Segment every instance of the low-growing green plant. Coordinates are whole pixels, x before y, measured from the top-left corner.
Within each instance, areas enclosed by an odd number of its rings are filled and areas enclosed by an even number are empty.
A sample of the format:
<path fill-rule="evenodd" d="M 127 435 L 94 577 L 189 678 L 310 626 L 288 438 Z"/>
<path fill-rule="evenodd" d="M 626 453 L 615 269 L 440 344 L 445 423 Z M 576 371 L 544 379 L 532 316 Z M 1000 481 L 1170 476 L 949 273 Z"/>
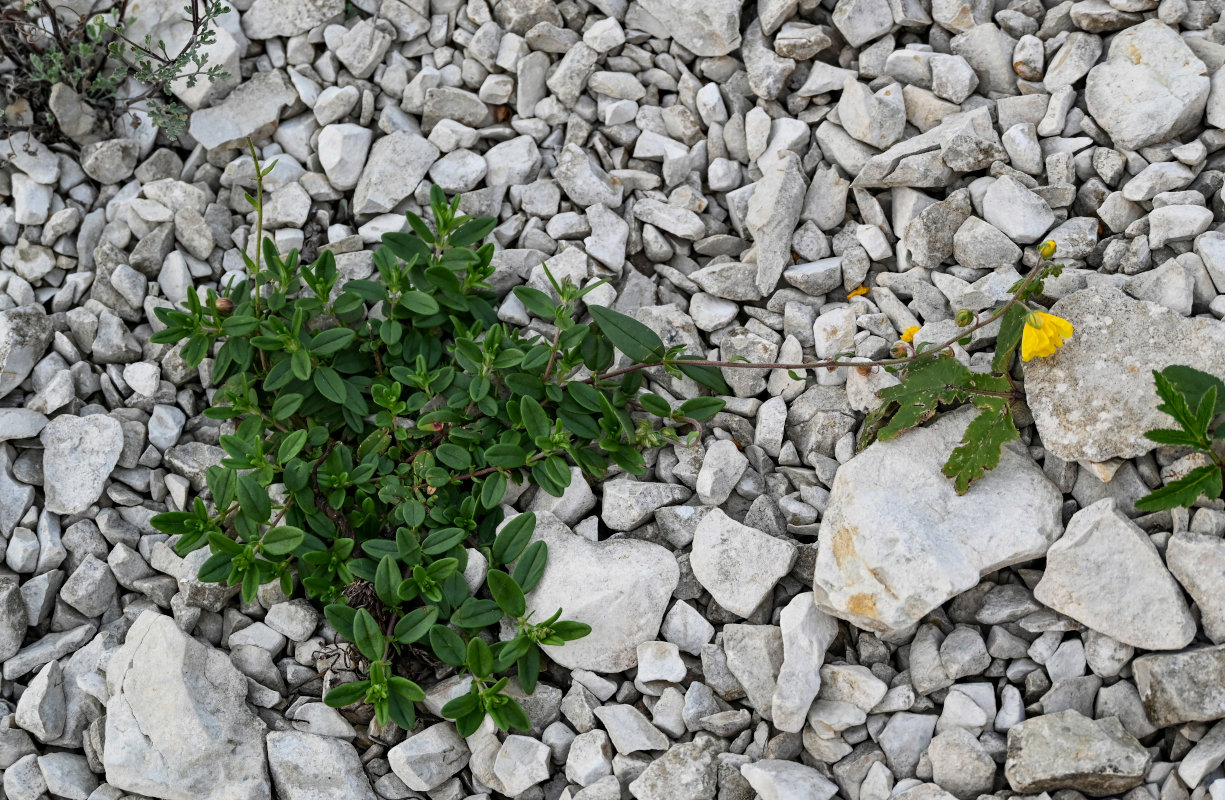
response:
<path fill-rule="evenodd" d="M 571 465 L 597 480 L 614 464 L 633 475 L 646 472 L 643 449 L 681 440 L 722 408 L 724 401 L 702 395 L 675 405 L 643 390 L 643 371 L 619 372 L 617 354 L 691 378 L 718 392 L 728 391 L 717 368 L 693 364 L 678 347 L 668 348 L 647 326 L 609 309 L 591 305 L 589 322 L 581 321 L 581 300 L 591 289 L 549 279 L 551 292 L 520 285 L 513 291 L 526 307 L 552 326 L 551 337 L 528 338 L 498 321 L 491 288 L 493 244 L 480 245 L 496 220 L 464 216 L 436 187 L 431 193 L 432 225 L 410 212 L 411 233 L 388 233 L 373 255 L 377 276 L 341 283 L 333 254 L 324 251 L 312 265 L 300 264 L 296 250 L 283 257 L 262 233 L 262 178 L 273 168 L 256 160 L 256 192 L 247 196 L 257 215 L 255 257 L 246 257 L 250 278 L 203 298 L 190 291 L 185 308 L 156 310 L 164 329 L 153 335 L 154 343 L 182 343 L 182 357 L 195 366 L 211 355 L 216 397 L 206 415 L 234 426 L 219 439 L 226 456 L 205 477 L 212 503 L 196 497 L 190 510 L 156 515 L 153 525 L 176 536 L 178 554 L 209 546 L 199 579 L 237 585 L 248 603 L 271 580 L 290 595 L 296 574 L 307 596 L 323 606 L 329 622 L 368 662 L 366 679 L 335 688 L 324 699 L 335 707 L 363 700 L 374 705 L 377 721 L 412 728 L 422 689 L 393 670 L 400 654 L 414 651 L 472 675 L 471 691 L 442 710 L 468 736 L 488 714 L 500 729 L 528 728 L 526 714 L 505 691 L 511 668 L 524 692 L 535 690 L 543 645 L 558 645 L 586 634 L 589 626 L 560 618 L 532 619 L 525 598 L 543 577 L 547 545 L 532 539 L 536 517 L 528 512 L 505 521 L 501 503 L 512 480 L 560 497 L 572 480 Z M 474 551 L 489 567 L 478 587 L 464 580 Z M 509 619 L 514 637 L 497 642 L 497 626 Z"/>
<path fill-rule="evenodd" d="M 884 402 L 867 417 L 858 445 L 861 450 L 876 439 L 888 440 L 933 418 L 938 412 L 971 403 L 978 411 L 943 467 L 944 474 L 953 480 L 957 494 L 965 494 L 973 482 L 998 465 L 1004 445 L 1020 437 L 1012 415 L 1013 404 L 1025 397 L 1010 375 L 1018 346 L 1024 358 L 1051 355 L 1063 340 L 1048 330 L 1061 324 L 1070 336 L 1072 327 L 1060 318 L 1030 308 L 1029 301 L 1042 292 L 1045 278 L 1059 275 L 1063 266 L 1049 261 L 1055 246 L 1051 241 L 1042 246 L 1043 261 L 1008 290 L 1012 297 L 988 314 L 976 314 L 964 308 L 957 312 L 956 323 L 964 329 L 955 338 L 934 346 L 918 342 L 912 355 L 881 364 L 901 378 L 900 384 L 880 390 L 879 395 Z M 953 357 L 952 344 L 970 345 L 973 332 L 999 321 L 991 372 L 974 372 Z"/>
<path fill-rule="evenodd" d="M 1174 365 L 1153 373 L 1157 393 L 1162 402 L 1157 408 L 1172 418 L 1178 427 L 1149 430 L 1144 436 L 1161 445 L 1190 448 L 1206 462 L 1137 501 L 1136 507 L 1144 512 L 1192 506 L 1203 497 L 1213 500 L 1221 497 L 1223 487 L 1222 474 L 1225 462 L 1214 448 L 1214 443 L 1225 438 L 1225 423 L 1213 427 L 1213 422 L 1225 412 L 1225 385 L 1220 378 L 1187 366 Z"/>
<path fill-rule="evenodd" d="M 192 87 L 202 78 L 212 83 L 229 77 L 221 65 L 209 64 L 203 49 L 215 41 L 217 18 L 231 10 L 220 0 L 189 0 L 183 11 L 185 20 L 192 22 L 189 37 L 177 51 L 168 50 L 167 44 L 148 35 L 135 42 L 124 33 L 135 21 L 127 16 L 127 0 L 104 12 L 82 16 L 48 0 L 34 0 L 24 7 L 0 13 L 0 51 L 16 64 L 13 92 L 46 107 L 46 101 L 32 96 L 46 95 L 55 84 L 64 84 L 94 108 L 116 116 L 143 102 L 152 123 L 160 128 L 170 139 L 177 139 L 187 122 L 187 110 L 176 101 L 162 97 L 176 81 Z M 130 77 L 150 88 L 131 97 L 119 98 L 119 89 Z M 45 30 L 28 15 L 36 7 L 48 23 Z M 71 24 L 61 17 L 76 18 Z"/>

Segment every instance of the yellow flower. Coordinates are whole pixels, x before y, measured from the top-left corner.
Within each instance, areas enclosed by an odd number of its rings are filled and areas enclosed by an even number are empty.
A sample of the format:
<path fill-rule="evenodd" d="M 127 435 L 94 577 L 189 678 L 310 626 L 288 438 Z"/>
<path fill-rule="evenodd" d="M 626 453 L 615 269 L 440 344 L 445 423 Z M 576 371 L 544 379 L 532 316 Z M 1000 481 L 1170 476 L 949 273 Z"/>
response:
<path fill-rule="evenodd" d="M 1022 360 L 1027 362 L 1034 357 L 1046 357 L 1054 354 L 1058 348 L 1063 346 L 1065 340 L 1073 335 L 1073 326 L 1065 319 L 1043 312 L 1033 311 L 1026 316 L 1021 345 Z"/>
<path fill-rule="evenodd" d="M 852 291 L 848 293 L 847 298 L 849 300 L 854 297 L 868 294 L 869 289 L 865 286 L 861 284 Z"/>
<path fill-rule="evenodd" d="M 905 329 L 901 336 L 901 341 L 908 343 L 912 343 L 915 335 L 920 329 L 920 326 L 910 326 Z"/>
<path fill-rule="evenodd" d="M 1055 254 L 1057 245 L 1053 240 L 1046 240 L 1038 247 L 1038 252 L 1042 259 L 1050 259 Z"/>

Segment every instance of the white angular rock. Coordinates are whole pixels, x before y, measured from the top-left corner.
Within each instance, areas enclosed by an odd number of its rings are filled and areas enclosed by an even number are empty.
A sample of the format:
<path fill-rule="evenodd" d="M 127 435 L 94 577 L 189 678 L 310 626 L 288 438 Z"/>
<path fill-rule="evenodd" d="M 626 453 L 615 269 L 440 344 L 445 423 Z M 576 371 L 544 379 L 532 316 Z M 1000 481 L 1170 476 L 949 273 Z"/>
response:
<path fill-rule="evenodd" d="M 820 530 L 814 589 L 819 608 L 865 629 L 884 632 L 905 629 L 945 601 L 977 584 L 981 575 L 1001 567 L 1041 557 L 1062 531 L 1060 512 L 1062 495 L 1030 458 L 1005 447 L 999 465 L 974 484 L 966 495 L 958 495 L 941 469 L 951 450 L 958 445 L 973 413 L 967 409 L 943 417 L 931 426 L 910 431 L 889 442 L 876 442 L 838 469 Z"/>
<path fill-rule="evenodd" d="M 375 141 L 354 192 L 353 207 L 355 213 L 365 215 L 389 212 L 402 200 L 412 194 L 440 154 L 439 149 L 418 134 L 406 131 L 397 131 Z"/>
<path fill-rule="evenodd" d="M 738 523 L 718 508 L 705 516 L 699 524 L 694 536 L 690 561 L 694 576 L 722 607 L 742 617 L 749 617 L 770 593 L 777 582 L 791 570 L 797 556 L 796 545 Z"/>
<path fill-rule="evenodd" d="M 103 414 L 95 414 L 85 417 L 65 415 L 54 418 L 43 430 L 40 437 L 44 447 L 43 471 L 47 510 L 59 514 L 74 514 L 84 512 L 101 496 L 107 480 L 118 461 L 124 445 L 123 429 L 118 420 Z"/>
<path fill-rule="evenodd" d="M 1163 306 L 1132 299 L 1116 288 L 1099 287 L 1078 291 L 1056 302 L 1050 312 L 1071 322 L 1075 333 L 1053 357 L 1032 359 L 1024 365 L 1027 400 L 1045 449 L 1067 462 L 1102 462 L 1114 458 L 1134 458 L 1157 446 L 1143 434 L 1150 429 L 1169 427 L 1170 418 L 1156 409 L 1160 401 L 1153 387 L 1152 372 L 1179 363 L 1216 375 L 1225 375 L 1225 324 L 1214 319 L 1186 318 Z"/>
<path fill-rule="evenodd" d="M 1142 782 L 1152 756 L 1127 732 L 1116 717 L 1092 721 L 1072 709 L 1058 713 L 1043 715 L 1014 726 L 1008 731 L 1008 754 L 1004 773 L 1014 791 L 1032 793 L 1061 789 L 1074 789 L 1093 796 L 1121 795 Z"/>
<path fill-rule="evenodd" d="M 1063 537 L 1049 548 L 1043 577 L 1034 589 L 1035 599 L 1091 628 L 1124 643 L 1147 650 L 1178 650 L 1190 643 L 1197 629 L 1178 585 L 1145 532 L 1120 513 L 1114 498 L 1105 498 L 1077 512 L 1069 522 Z M 1127 575 L 1126 582 L 1103 582 L 1104 575 Z"/>
<path fill-rule="evenodd" d="M 129 630 L 125 644 L 111 657 L 107 671 L 106 736 L 102 759 L 108 783 L 128 792 L 175 800 L 268 800 L 271 796 L 264 746 L 265 725 L 246 706 L 247 678 L 234 667 L 226 654 L 208 647 L 185 635 L 171 618 L 154 611 L 144 611 Z"/>
<path fill-rule="evenodd" d="M 351 743 L 338 738 L 297 731 L 274 731 L 267 735 L 267 748 L 269 767 L 278 798 L 282 800 L 326 800 L 333 797 L 342 797 L 353 800 L 376 800 L 376 796 L 363 768 L 357 751 Z"/>
<path fill-rule="evenodd" d="M 821 687 L 820 671 L 826 651 L 838 633 L 838 625 L 835 619 L 817 608 L 811 591 L 798 594 L 783 610 L 780 619 L 783 640 L 784 658 L 771 705 L 774 725 L 780 730 L 797 733 L 802 730 L 809 710 Z"/>
<path fill-rule="evenodd" d="M 679 579 L 679 568 L 671 553 L 659 545 L 627 539 L 593 543 L 576 534 L 549 512 L 538 512 L 533 541 L 543 541 L 548 545 L 549 560 L 541 581 L 527 596 L 527 611 L 539 619 L 546 619 L 562 608 L 563 619 L 585 622 L 593 628 L 588 636 L 560 647 L 544 646 L 544 650 L 553 661 L 569 669 L 586 669 L 595 672 L 620 672 L 636 665 L 638 644 L 656 639 L 666 607 Z"/>
<path fill-rule="evenodd" d="M 677 42 L 696 55 L 714 57 L 727 55 L 740 46 L 740 17 L 741 3 L 737 0 L 680 0 L 643 0 L 641 7 L 661 23 Z"/>
<path fill-rule="evenodd" d="M 693 495 L 687 487 L 664 483 L 653 483 L 631 480 L 615 480 L 604 483 L 601 512 L 601 518 L 614 532 L 631 530 L 651 519 L 656 511 L 665 506 L 683 503 Z"/>
<path fill-rule="evenodd" d="M 741 766 L 740 771 L 742 775 L 763 800 L 830 800 L 838 791 L 837 785 L 811 767 L 790 761 L 774 759 L 766 759 Z"/>
<path fill-rule="evenodd" d="M 52 323 L 40 306 L 32 304 L 0 312 L 0 397 L 4 397 L 24 381 L 43 354 L 53 335 Z"/>
<path fill-rule="evenodd" d="M 985 220 L 1018 244 L 1028 244 L 1038 241 L 1055 221 L 1054 214 L 1044 200 L 1011 176 L 1002 176 L 992 183 L 983 197 L 982 206 Z"/>
<path fill-rule="evenodd" d="M 437 788 L 462 769 L 469 761 L 470 751 L 468 746 L 458 734 L 453 723 L 445 720 L 411 736 L 387 751 L 387 758 L 393 772 L 413 791 L 430 791 Z"/>
<path fill-rule="evenodd" d="M 1090 114 L 1110 135 L 1117 147 L 1132 150 L 1162 142 L 1185 131 L 1200 120 L 1209 94 L 1210 84 L 1205 65 L 1184 42 L 1177 32 L 1158 19 L 1151 19 L 1120 32 L 1112 39 L 1105 61 L 1090 69 L 1086 83 L 1085 98 Z"/>

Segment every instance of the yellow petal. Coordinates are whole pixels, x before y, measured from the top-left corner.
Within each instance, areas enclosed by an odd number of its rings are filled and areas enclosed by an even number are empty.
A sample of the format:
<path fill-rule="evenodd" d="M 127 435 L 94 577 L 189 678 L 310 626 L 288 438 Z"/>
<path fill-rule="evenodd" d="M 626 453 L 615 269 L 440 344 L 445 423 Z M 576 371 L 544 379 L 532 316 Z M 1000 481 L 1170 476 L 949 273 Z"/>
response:
<path fill-rule="evenodd" d="M 861 284 L 850 292 L 848 293 L 847 298 L 848 300 L 854 297 L 868 294 L 869 289 L 865 286 Z"/>
<path fill-rule="evenodd" d="M 913 342 L 915 334 L 921 329 L 920 326 L 910 326 L 905 329 L 901 336 L 901 341 L 909 343 Z"/>
<path fill-rule="evenodd" d="M 1067 338 L 1071 337 L 1074 331 L 1073 326 L 1066 320 L 1057 316 L 1048 314 L 1043 314 L 1044 320 L 1060 337 Z"/>

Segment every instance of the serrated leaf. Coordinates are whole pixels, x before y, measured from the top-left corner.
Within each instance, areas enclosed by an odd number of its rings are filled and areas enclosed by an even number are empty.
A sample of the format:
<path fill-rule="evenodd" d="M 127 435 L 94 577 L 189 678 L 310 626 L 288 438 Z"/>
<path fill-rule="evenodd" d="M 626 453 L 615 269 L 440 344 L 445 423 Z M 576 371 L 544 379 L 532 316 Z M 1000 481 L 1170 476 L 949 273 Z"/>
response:
<path fill-rule="evenodd" d="M 1170 365 L 1161 372 L 1173 386 L 1185 396 L 1189 407 L 1197 408 L 1203 395 L 1210 387 L 1215 387 L 1217 392 L 1212 414 L 1214 416 L 1225 413 L 1225 382 L 1213 375 L 1184 365 Z"/>
<path fill-rule="evenodd" d="M 640 363 L 657 363 L 663 356 L 666 350 L 658 334 L 642 323 L 630 317 L 602 306 L 590 306 L 588 310 L 599 325 L 600 329 L 614 346 L 633 361 Z"/>
<path fill-rule="evenodd" d="M 1177 429 L 1152 429 L 1143 434 L 1146 438 L 1159 444 L 1170 446 L 1179 446 L 1198 447 L 1201 442 L 1198 438 L 1184 431 Z"/>
<path fill-rule="evenodd" d="M 1183 477 L 1147 495 L 1136 502 L 1136 509 L 1144 511 L 1154 511 L 1179 507 L 1190 507 L 1202 496 L 1206 496 L 1210 499 L 1218 498 L 1222 491 L 1222 477 L 1220 469 L 1216 464 L 1196 468 Z"/>
<path fill-rule="evenodd" d="M 913 367 L 901 384 L 881 390 L 878 395 L 887 403 L 891 401 L 898 403 L 896 414 L 877 432 L 877 439 L 884 441 L 894 438 L 903 431 L 921 424 L 936 413 L 941 403 L 955 403 L 965 398 L 970 375 L 968 368 L 953 359 L 938 358 L 920 363 Z"/>
<path fill-rule="evenodd" d="M 965 494 L 969 489 L 971 483 L 999 464 L 1003 445 L 1018 438 L 1019 434 L 1014 424 L 1007 399 L 977 396 L 974 401 L 981 411 L 968 425 L 959 445 L 952 452 L 943 468 L 943 473 L 954 480 L 955 489 L 959 495 Z"/>

